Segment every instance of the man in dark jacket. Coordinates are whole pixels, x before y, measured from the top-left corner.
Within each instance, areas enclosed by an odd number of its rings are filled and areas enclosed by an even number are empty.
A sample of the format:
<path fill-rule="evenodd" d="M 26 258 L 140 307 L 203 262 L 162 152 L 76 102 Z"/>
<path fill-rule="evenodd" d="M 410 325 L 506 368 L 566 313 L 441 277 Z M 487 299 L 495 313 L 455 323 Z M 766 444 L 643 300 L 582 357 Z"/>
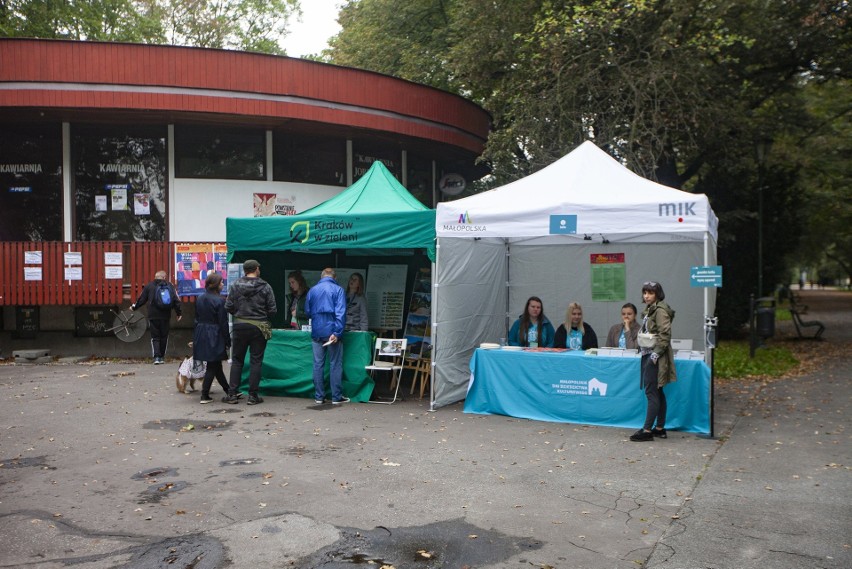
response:
<path fill-rule="evenodd" d="M 343 352 L 342 337 L 345 326 L 346 304 L 346 295 L 335 279 L 336 274 L 333 268 L 326 268 L 322 272 L 320 281 L 308 291 L 305 307 L 305 312 L 311 320 L 311 330 L 313 354 L 313 379 L 315 386 L 315 403 L 322 404 L 325 399 L 325 389 L 323 375 L 327 350 L 330 363 L 330 380 L 332 395 L 332 404 L 339 404 L 350 401 L 343 395 L 342 384 L 342 360 Z"/>
<path fill-rule="evenodd" d="M 257 260 L 246 260 L 243 265 L 245 275 L 230 285 L 225 305 L 226 311 L 234 315 L 232 338 L 233 349 L 230 376 L 229 393 L 222 401 L 231 404 L 236 404 L 241 396 L 239 391 L 246 352 L 250 351 L 249 390 L 248 405 L 254 405 L 264 402 L 258 395 L 263 359 L 267 341 L 271 336 L 271 326 L 269 321 L 277 312 L 276 300 L 271 286 L 260 277 L 260 266 Z"/>
<path fill-rule="evenodd" d="M 167 279 L 166 271 L 161 270 L 156 272 L 155 279 L 145 286 L 135 303 L 130 305 L 129 309 L 133 312 L 150 301 L 148 312 L 148 319 L 151 338 L 153 361 L 155 365 L 163 364 L 167 346 L 170 327 L 170 321 L 172 309 L 176 313 L 178 322 L 182 317 L 182 309 L 180 300 L 174 287 Z M 168 302 L 165 302 L 164 297 L 168 297 Z"/>

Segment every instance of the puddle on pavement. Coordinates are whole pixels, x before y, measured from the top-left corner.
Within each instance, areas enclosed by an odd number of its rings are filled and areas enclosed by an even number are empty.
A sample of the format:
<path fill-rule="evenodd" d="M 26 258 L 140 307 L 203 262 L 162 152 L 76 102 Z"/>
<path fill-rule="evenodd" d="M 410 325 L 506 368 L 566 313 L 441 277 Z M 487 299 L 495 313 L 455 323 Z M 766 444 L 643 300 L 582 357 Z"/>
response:
<path fill-rule="evenodd" d="M 248 416 L 253 417 L 260 417 L 271 418 L 276 416 L 276 414 L 271 412 L 258 412 L 260 413 L 255 413 Z"/>
<path fill-rule="evenodd" d="M 174 477 L 178 475 L 177 469 L 166 467 L 154 467 L 154 468 L 138 472 L 130 478 L 134 480 L 148 480 L 155 479 L 162 476 Z"/>
<path fill-rule="evenodd" d="M 190 432 L 220 430 L 228 429 L 234 424 L 229 421 L 199 421 L 188 419 L 164 419 L 160 420 L 149 421 L 141 426 L 145 429 L 162 430 L 168 430 L 178 432 Z"/>
<path fill-rule="evenodd" d="M 224 461 L 220 461 L 219 466 L 225 467 L 226 466 L 230 466 L 249 465 L 261 463 L 263 459 L 255 458 L 248 458 L 246 459 L 240 459 Z"/>
<path fill-rule="evenodd" d="M 242 473 L 238 475 L 237 474 L 237 478 L 246 479 L 251 479 L 262 478 L 264 473 L 260 472 L 249 472 L 247 473 Z"/>
<path fill-rule="evenodd" d="M 148 569 L 164 567 L 203 569 L 215 569 L 222 566 L 225 552 L 222 544 L 219 540 L 212 537 L 200 535 L 191 535 L 172 538 L 136 549 L 130 562 L 120 565 L 127 569 Z"/>
<path fill-rule="evenodd" d="M 328 452 L 336 452 L 349 449 L 366 442 L 366 439 L 358 437 L 345 437 L 326 441 L 321 447 L 309 447 L 303 444 L 299 444 L 279 450 L 282 454 L 299 457 L 308 456 L 318 456 L 323 455 Z"/>
<path fill-rule="evenodd" d="M 36 467 L 45 470 L 56 470 L 56 467 L 51 466 L 48 464 L 46 456 L 38 456 L 36 457 L 20 457 L 5 459 L 0 459 L 0 468 L 6 469 L 19 468 L 31 468 Z"/>
<path fill-rule="evenodd" d="M 390 528 L 379 527 L 369 531 L 359 531 L 349 528 L 343 529 L 340 540 L 299 561 L 295 565 L 304 569 L 331 569 L 348 567 L 352 565 L 389 566 L 401 568 L 415 567 L 425 569 L 434 569 L 452 567 L 479 567 L 503 562 L 512 557 L 540 549 L 544 543 L 531 538 L 519 538 L 477 527 L 459 519 L 416 527 Z M 533 564 L 525 559 L 518 559 L 521 565 Z"/>
<path fill-rule="evenodd" d="M 188 483 L 184 481 L 175 481 L 177 482 L 159 483 L 153 484 L 140 494 L 136 504 L 146 504 L 157 503 L 172 494 L 180 491 L 188 487 Z"/>

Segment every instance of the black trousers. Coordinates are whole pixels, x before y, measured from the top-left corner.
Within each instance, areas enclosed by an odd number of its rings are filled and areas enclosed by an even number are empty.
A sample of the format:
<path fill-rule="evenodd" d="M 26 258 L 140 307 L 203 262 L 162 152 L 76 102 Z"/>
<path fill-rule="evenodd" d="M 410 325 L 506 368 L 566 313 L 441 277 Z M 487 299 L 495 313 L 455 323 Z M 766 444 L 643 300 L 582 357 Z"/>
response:
<path fill-rule="evenodd" d="M 645 421 L 643 428 L 645 430 L 651 430 L 656 420 L 656 427 L 660 429 L 664 429 L 665 425 L 667 409 L 666 397 L 662 388 L 658 386 L 658 364 L 651 361 L 650 354 L 641 356 L 641 379 L 648 403 Z"/>
<path fill-rule="evenodd" d="M 164 358 L 167 349 L 168 339 L 170 328 L 170 319 L 149 319 L 149 327 L 151 336 L 152 354 L 153 358 Z"/>
<path fill-rule="evenodd" d="M 229 392 L 229 384 L 224 373 L 222 361 L 218 360 L 216 361 L 208 361 L 202 385 L 201 396 L 204 397 L 209 397 L 209 394 L 214 377 L 227 395 Z"/>
<path fill-rule="evenodd" d="M 249 392 L 250 397 L 258 394 L 263 358 L 267 342 L 259 328 L 251 324 L 241 323 L 235 323 L 233 327 L 232 340 L 232 362 L 230 372 L 230 379 L 229 394 L 235 394 L 239 389 L 246 353 L 250 351 Z"/>

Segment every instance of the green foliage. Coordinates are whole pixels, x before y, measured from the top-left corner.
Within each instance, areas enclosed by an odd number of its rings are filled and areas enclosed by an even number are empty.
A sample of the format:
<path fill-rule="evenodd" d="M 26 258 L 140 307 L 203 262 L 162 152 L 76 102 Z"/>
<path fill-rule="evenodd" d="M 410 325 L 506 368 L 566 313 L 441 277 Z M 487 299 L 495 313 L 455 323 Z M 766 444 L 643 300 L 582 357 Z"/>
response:
<path fill-rule="evenodd" d="M 749 357 L 750 350 L 748 341 L 730 341 L 720 343 L 714 354 L 714 373 L 716 378 L 723 379 L 739 379 L 754 376 L 773 378 L 782 376 L 797 366 L 798 362 L 788 348 L 773 345 L 757 348 L 754 359 Z"/>
<path fill-rule="evenodd" d="M 99 41 L 117 41 L 158 44 L 189 45 L 197 47 L 223 48 L 279 54 L 285 53 L 279 42 L 286 35 L 289 18 L 299 14 L 299 0 L 9 0 L 0 6 L 0 37 L 26 37 Z"/>

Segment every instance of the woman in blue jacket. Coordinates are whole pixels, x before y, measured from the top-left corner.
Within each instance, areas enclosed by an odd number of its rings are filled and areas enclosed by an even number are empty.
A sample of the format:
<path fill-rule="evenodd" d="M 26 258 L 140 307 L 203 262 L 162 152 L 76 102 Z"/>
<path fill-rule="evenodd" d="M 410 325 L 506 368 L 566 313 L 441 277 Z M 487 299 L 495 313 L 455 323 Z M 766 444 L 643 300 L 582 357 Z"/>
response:
<path fill-rule="evenodd" d="M 227 359 L 227 351 L 230 347 L 231 343 L 228 327 L 228 316 L 224 306 L 224 300 L 221 295 L 223 284 L 222 276 L 217 272 L 210 272 L 205 281 L 205 293 L 196 300 L 196 310 L 195 327 L 193 337 L 193 358 L 198 361 L 203 361 L 207 362 L 206 372 L 202 383 L 201 404 L 209 403 L 213 401 L 209 394 L 214 377 L 218 382 L 227 396 L 229 385 L 223 370 L 222 360 Z"/>
<path fill-rule="evenodd" d="M 527 300 L 524 312 L 512 326 L 509 332 L 508 343 L 513 346 L 534 347 L 552 347 L 555 333 L 552 325 L 543 312 L 543 305 L 540 298 L 533 296 Z"/>

